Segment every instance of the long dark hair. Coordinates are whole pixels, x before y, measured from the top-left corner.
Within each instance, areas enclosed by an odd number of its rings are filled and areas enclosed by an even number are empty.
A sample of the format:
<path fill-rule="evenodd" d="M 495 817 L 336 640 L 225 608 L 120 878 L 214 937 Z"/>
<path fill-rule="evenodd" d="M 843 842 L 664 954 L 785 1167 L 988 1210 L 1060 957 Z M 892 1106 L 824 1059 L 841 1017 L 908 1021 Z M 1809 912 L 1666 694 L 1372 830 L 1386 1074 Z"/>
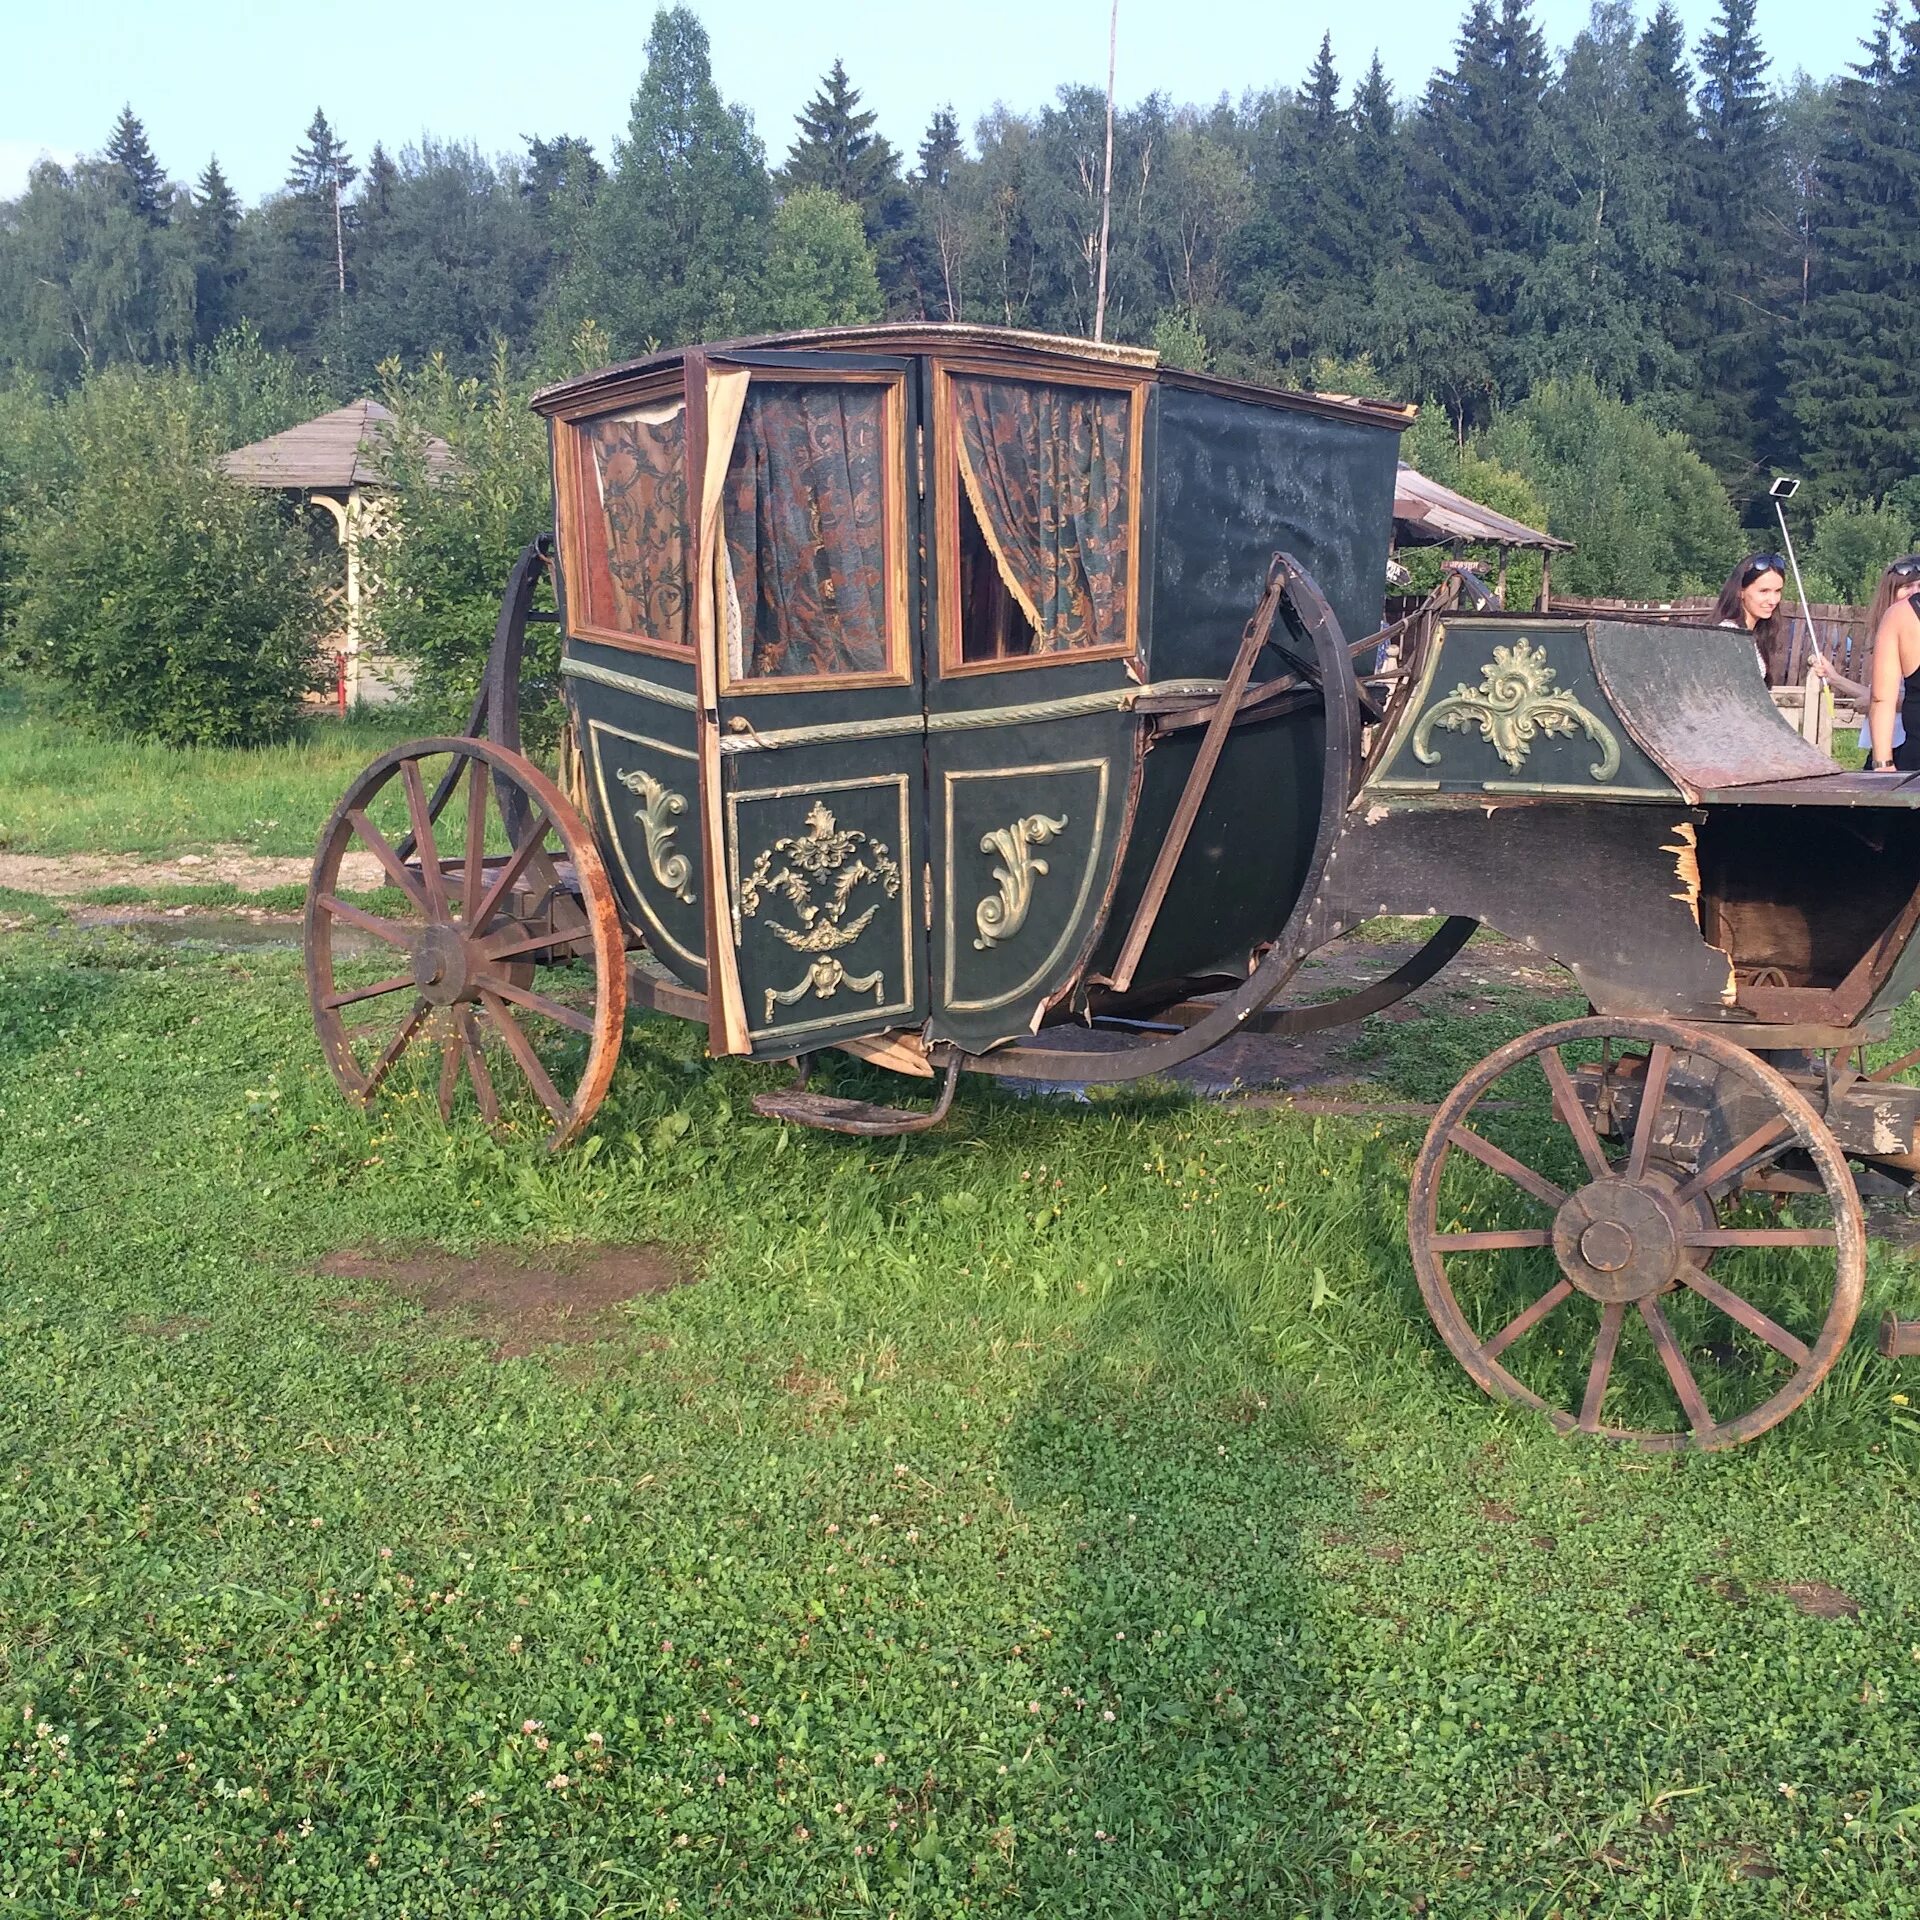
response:
<path fill-rule="evenodd" d="M 1743 590 L 1767 572 L 1778 572 L 1785 584 L 1786 568 L 1783 556 L 1775 553 L 1756 553 L 1748 556 L 1733 569 L 1721 591 L 1712 616 L 1715 623 L 1731 623 L 1747 631 L 1740 598 Z M 1751 630 L 1751 635 L 1765 662 L 1767 679 L 1771 684 L 1784 667 L 1788 637 L 1778 609 Z"/>
<path fill-rule="evenodd" d="M 1877 632 L 1881 621 L 1889 610 L 1902 588 L 1912 585 L 1916 578 L 1920 578 L 1920 555 L 1909 555 L 1890 564 L 1882 576 L 1867 610 L 1865 626 L 1865 636 L 1869 644 Z"/>

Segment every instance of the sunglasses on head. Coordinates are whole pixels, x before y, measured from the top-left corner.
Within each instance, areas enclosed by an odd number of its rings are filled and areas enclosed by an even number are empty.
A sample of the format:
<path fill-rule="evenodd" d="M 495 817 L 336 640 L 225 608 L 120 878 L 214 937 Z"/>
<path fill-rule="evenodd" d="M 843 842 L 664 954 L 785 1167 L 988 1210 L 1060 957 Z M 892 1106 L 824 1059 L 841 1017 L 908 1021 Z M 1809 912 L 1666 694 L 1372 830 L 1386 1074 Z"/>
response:
<path fill-rule="evenodd" d="M 1777 553 L 1752 555 L 1748 560 L 1743 571 L 1742 586 L 1750 584 L 1767 572 L 1779 573 L 1784 580 L 1788 564 L 1785 556 Z"/>
<path fill-rule="evenodd" d="M 1920 577 L 1920 555 L 1911 555 L 1894 562 L 1889 566 L 1888 571 L 1893 578 L 1904 581 Z"/>

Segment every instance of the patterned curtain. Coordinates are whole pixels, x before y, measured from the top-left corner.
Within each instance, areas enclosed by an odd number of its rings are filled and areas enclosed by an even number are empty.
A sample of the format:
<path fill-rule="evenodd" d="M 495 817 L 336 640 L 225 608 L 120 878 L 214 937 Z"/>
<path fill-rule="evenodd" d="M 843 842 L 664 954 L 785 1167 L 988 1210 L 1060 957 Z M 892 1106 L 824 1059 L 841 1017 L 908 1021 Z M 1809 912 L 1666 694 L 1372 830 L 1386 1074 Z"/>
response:
<path fill-rule="evenodd" d="M 670 407 L 589 421 L 581 430 L 603 519 L 603 537 L 597 548 L 588 540 L 588 613 L 595 623 L 677 645 L 686 642 L 688 510 L 684 454 L 684 405 L 677 401 Z"/>
<path fill-rule="evenodd" d="M 749 388 L 725 483 L 723 512 L 727 550 L 741 626 L 739 670 L 750 676 L 820 675 L 884 671 L 888 667 L 885 529 L 886 485 L 886 391 L 875 384 L 755 381 Z"/>
<path fill-rule="evenodd" d="M 1130 396 L 1126 392 L 986 378 L 953 378 L 962 478 L 1006 584 L 1034 627 L 1036 654 L 1118 644 L 1126 635 L 1130 548 L 1127 488 Z"/>

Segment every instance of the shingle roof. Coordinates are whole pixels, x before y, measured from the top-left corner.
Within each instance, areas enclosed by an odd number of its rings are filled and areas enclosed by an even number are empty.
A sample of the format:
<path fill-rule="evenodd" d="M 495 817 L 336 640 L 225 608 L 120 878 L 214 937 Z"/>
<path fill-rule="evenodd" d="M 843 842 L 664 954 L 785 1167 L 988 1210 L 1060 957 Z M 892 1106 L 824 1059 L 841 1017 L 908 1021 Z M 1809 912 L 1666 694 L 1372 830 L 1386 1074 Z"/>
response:
<path fill-rule="evenodd" d="M 394 415 L 378 402 L 365 397 L 289 429 L 221 456 L 220 465 L 228 474 L 244 484 L 267 489 L 336 488 L 383 483 L 377 460 L 378 444 Z M 452 450 L 441 439 L 429 438 L 425 450 L 430 470 L 443 472 L 453 464 Z"/>
<path fill-rule="evenodd" d="M 1552 551 L 1571 551 L 1572 544 L 1481 505 L 1417 472 L 1414 468 L 1401 461 L 1396 480 L 1394 511 L 1396 542 L 1403 545 L 1441 545 L 1465 542 Z"/>

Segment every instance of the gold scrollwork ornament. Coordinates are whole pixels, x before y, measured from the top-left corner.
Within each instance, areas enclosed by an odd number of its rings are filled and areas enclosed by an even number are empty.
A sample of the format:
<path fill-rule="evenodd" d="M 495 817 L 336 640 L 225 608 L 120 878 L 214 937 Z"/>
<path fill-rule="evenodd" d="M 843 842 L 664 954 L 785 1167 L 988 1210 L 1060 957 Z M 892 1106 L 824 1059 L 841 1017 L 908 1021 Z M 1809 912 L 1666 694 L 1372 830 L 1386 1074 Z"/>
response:
<path fill-rule="evenodd" d="M 814 956 L 805 976 L 789 990 L 765 989 L 765 1024 L 771 1024 L 776 1006 L 791 1006 L 810 996 L 830 998 L 842 987 L 885 999 L 883 971 L 853 976 L 838 958 L 838 951 L 852 945 L 880 909 L 881 899 L 848 917 L 857 891 L 877 887 L 884 898 L 899 897 L 902 872 L 885 844 L 856 829 L 839 829 L 831 811 L 817 798 L 807 814 L 808 833 L 780 838 L 759 854 L 740 885 L 740 909 L 747 919 L 763 919 L 768 931 L 794 950 Z M 774 895 L 787 900 L 800 924 L 796 928 L 762 911 Z"/>
<path fill-rule="evenodd" d="M 649 868 L 655 882 L 689 905 L 695 898 L 690 886 L 692 867 L 686 853 L 671 850 L 677 831 L 670 821 L 686 811 L 688 803 L 684 795 L 667 788 L 654 774 L 637 768 L 618 774 L 617 781 L 639 797 L 642 803 L 637 815 L 643 830 Z"/>
<path fill-rule="evenodd" d="M 1461 682 L 1452 694 L 1430 707 L 1417 724 L 1411 743 L 1415 759 L 1428 766 L 1438 762 L 1441 754 L 1428 743 L 1435 727 L 1466 732 L 1476 726 L 1508 768 L 1517 771 L 1526 760 L 1537 736 L 1569 737 L 1582 730 L 1600 751 L 1589 772 L 1596 781 L 1609 780 L 1620 768 L 1620 747 L 1613 732 L 1569 692 L 1551 690 L 1556 676 L 1543 647 L 1535 649 L 1522 637 L 1510 647 L 1496 646 L 1477 690 Z"/>
<path fill-rule="evenodd" d="M 1019 934 L 1029 911 L 1035 879 L 1049 870 L 1046 860 L 1035 857 L 1031 849 L 1058 836 L 1069 824 L 1065 816 L 1055 819 L 1036 813 L 985 834 L 980 843 L 981 851 L 998 855 L 1002 863 L 992 869 L 997 891 L 981 899 L 974 910 L 978 935 L 972 946 L 982 952 Z"/>

